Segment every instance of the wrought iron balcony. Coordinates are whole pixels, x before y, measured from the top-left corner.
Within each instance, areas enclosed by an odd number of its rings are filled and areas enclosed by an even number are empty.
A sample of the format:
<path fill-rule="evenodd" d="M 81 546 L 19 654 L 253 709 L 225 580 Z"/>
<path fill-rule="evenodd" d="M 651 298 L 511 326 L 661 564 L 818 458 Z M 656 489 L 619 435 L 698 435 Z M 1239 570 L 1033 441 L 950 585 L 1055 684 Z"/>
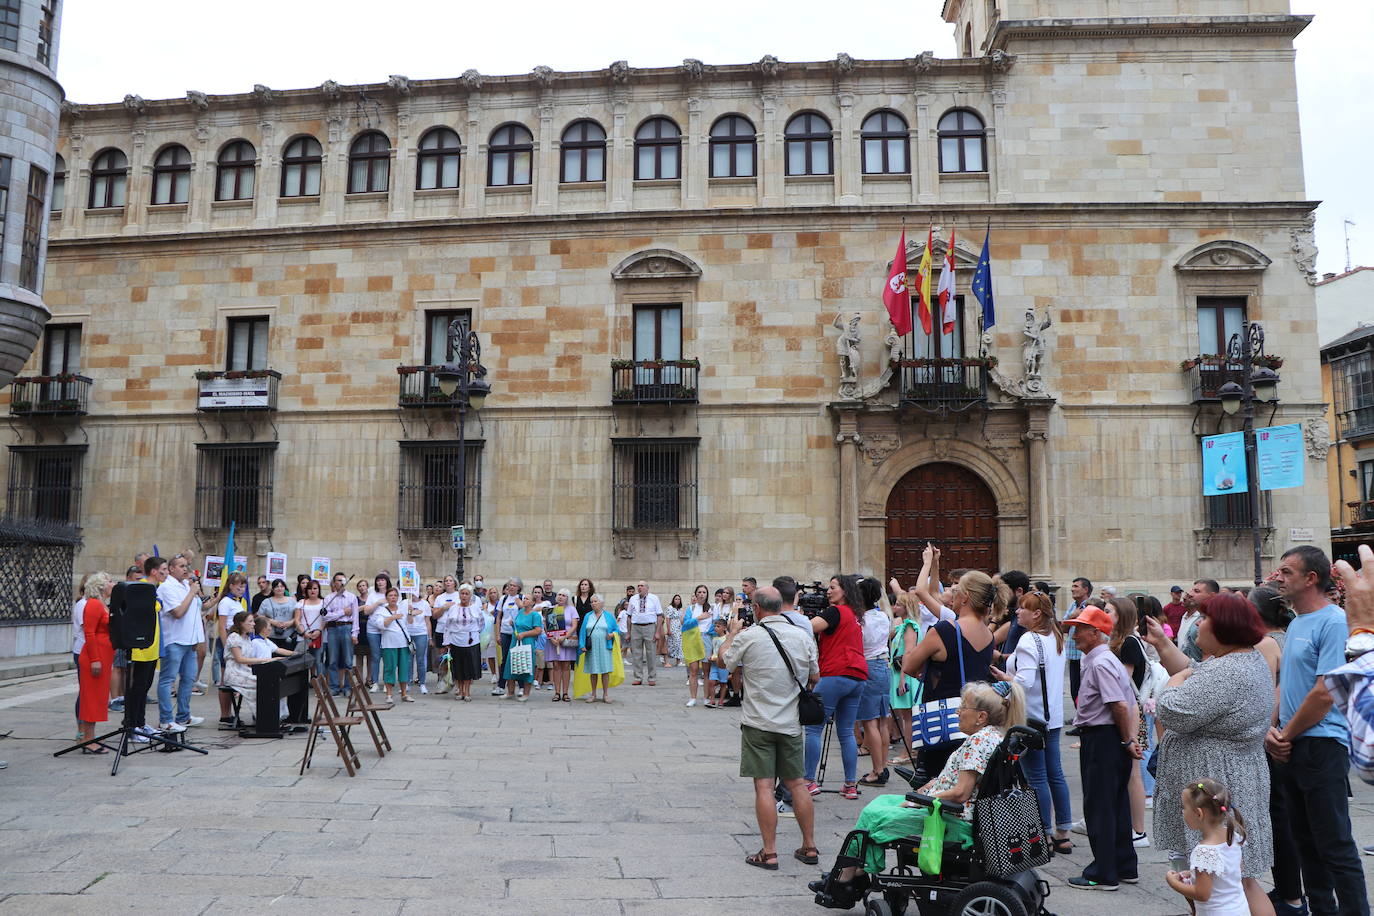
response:
<path fill-rule="evenodd" d="M 612 373 L 612 404 L 698 404 L 698 381 L 699 361 L 695 359 L 674 360 L 613 360 L 611 365 Z"/>
<path fill-rule="evenodd" d="M 1348 523 L 1350 527 L 1363 530 L 1374 529 L 1374 501 L 1367 500 L 1348 501 L 1347 506 L 1349 511 L 1348 518 Z"/>
<path fill-rule="evenodd" d="M 83 416 L 87 414 L 89 395 L 92 379 L 72 373 L 63 373 L 57 375 L 14 378 L 11 393 L 10 415 L 18 417 L 69 416 Z"/>
<path fill-rule="evenodd" d="M 1224 356 L 1203 355 L 1184 360 L 1180 367 L 1188 374 L 1192 403 L 1220 401 L 1220 388 L 1231 381 L 1243 386 L 1245 382 L 1243 366 L 1237 361 L 1231 360 Z M 1282 357 L 1265 354 L 1255 359 L 1255 365 L 1277 370 L 1283 363 Z"/>
<path fill-rule="evenodd" d="M 443 367 L 437 365 L 397 366 L 399 381 L 398 406 L 405 408 L 422 408 L 426 407 L 457 408 L 459 403 L 459 394 L 447 395 L 441 390 L 436 373 Z"/>
<path fill-rule="evenodd" d="M 1361 440 L 1374 437 L 1374 404 L 1338 410 L 1337 416 L 1341 438 L 1348 440 Z"/>
<path fill-rule="evenodd" d="M 197 410 L 207 412 L 256 411 L 277 411 L 278 388 L 281 377 L 280 373 L 269 369 L 255 370 L 214 371 L 206 370 L 195 372 L 198 383 Z"/>
<path fill-rule="evenodd" d="M 987 402 L 987 371 L 992 361 L 987 358 L 923 358 L 919 359 L 902 359 L 897 362 L 900 374 L 900 395 L 902 404 L 933 412 L 943 413 L 960 412 Z"/>

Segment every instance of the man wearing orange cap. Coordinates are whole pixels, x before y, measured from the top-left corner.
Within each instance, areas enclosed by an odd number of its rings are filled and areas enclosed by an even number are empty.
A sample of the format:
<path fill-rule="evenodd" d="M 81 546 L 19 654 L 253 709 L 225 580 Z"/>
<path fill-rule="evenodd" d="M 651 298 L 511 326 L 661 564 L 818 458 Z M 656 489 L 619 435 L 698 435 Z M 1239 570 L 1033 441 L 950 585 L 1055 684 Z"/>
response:
<path fill-rule="evenodd" d="M 1143 753 L 1137 743 L 1137 710 L 1132 680 L 1108 645 L 1114 622 L 1101 608 L 1090 603 L 1064 622 L 1083 656 L 1080 665 L 1081 676 L 1075 725 L 1081 734 L 1080 770 L 1083 790 L 1085 818 L 1093 859 L 1080 876 L 1067 879 L 1070 885 L 1078 888 L 1109 891 L 1117 891 L 1120 882 L 1137 883 L 1139 867 L 1133 842 L 1128 787 L 1131 768 Z"/>

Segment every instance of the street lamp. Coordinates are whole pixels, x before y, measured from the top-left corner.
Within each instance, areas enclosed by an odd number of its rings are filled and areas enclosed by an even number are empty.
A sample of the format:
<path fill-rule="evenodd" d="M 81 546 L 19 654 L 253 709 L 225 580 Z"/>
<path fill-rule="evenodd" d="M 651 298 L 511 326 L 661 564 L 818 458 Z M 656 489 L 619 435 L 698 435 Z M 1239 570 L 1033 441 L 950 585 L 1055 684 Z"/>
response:
<path fill-rule="evenodd" d="M 1256 456 L 1256 445 L 1253 425 L 1256 401 L 1274 402 L 1277 398 L 1278 373 L 1264 365 L 1256 366 L 1256 360 L 1264 357 L 1265 334 L 1261 324 L 1247 321 L 1241 331 L 1231 336 L 1227 348 L 1227 366 L 1240 365 L 1242 382 L 1228 381 L 1217 390 L 1224 414 L 1233 415 L 1243 408 L 1243 432 L 1248 486 L 1247 491 L 1252 539 L 1254 582 L 1257 587 L 1262 581 L 1261 551 L 1262 543 L 1259 519 L 1259 486 Z"/>
<path fill-rule="evenodd" d="M 457 524 L 466 529 L 466 473 L 465 421 L 468 410 L 479 411 L 492 387 L 485 379 L 488 370 L 480 363 L 480 342 L 475 332 L 467 331 L 462 320 L 454 319 L 448 329 L 446 362 L 434 370 L 434 377 L 442 393 L 450 399 L 456 399 L 458 410 L 458 471 L 459 491 L 457 505 Z M 461 549 L 456 551 L 455 579 L 461 583 L 464 578 L 464 557 Z"/>

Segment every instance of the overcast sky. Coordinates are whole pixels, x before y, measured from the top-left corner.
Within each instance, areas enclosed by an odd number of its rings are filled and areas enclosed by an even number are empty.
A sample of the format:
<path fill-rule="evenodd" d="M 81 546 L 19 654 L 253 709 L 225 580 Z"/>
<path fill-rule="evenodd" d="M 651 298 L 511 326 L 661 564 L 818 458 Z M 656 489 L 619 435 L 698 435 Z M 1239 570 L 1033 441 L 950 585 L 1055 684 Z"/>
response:
<path fill-rule="evenodd" d="M 567 1 L 525 0 L 517 6 L 445 0 L 406 0 L 392 4 L 358 0 L 235 0 L 230 4 L 157 0 L 67 0 L 63 14 L 59 76 L 72 102 L 110 102 L 130 92 L 150 99 L 182 96 L 188 88 L 213 93 L 247 92 L 258 82 L 277 89 L 308 88 L 330 78 L 344 84 L 380 82 L 395 72 L 416 79 L 452 77 L 471 67 L 488 74 L 524 73 L 543 63 L 557 70 L 597 69 L 624 58 L 633 66 L 668 66 L 692 56 L 710 64 L 745 63 L 770 53 L 785 61 L 824 60 L 843 50 L 857 58 L 904 58 L 932 49 L 939 57 L 954 57 L 953 29 L 940 19 L 941 0 L 792 0 L 783 16 L 777 3 L 734 0 L 695 0 L 685 8 L 619 0 L 598 0 L 583 8 Z M 1374 4 L 1366 0 L 1296 0 L 1295 12 L 1316 14 L 1316 20 L 1297 41 L 1299 91 L 1308 197 L 1324 202 L 1318 213 L 1319 270 L 1344 270 L 1343 220 L 1351 219 L 1352 263 L 1374 265 L 1374 186 L 1364 165 L 1374 147 L 1374 120 L 1369 95 L 1374 89 L 1374 59 L 1367 42 L 1374 29 Z"/>

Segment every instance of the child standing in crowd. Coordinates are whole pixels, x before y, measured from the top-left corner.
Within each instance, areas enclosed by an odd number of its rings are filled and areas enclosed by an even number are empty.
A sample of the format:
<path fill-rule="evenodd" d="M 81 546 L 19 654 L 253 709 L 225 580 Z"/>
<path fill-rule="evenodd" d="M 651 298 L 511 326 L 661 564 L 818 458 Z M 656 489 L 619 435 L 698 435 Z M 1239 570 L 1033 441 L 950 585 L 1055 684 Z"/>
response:
<path fill-rule="evenodd" d="M 1170 887 L 1194 903 L 1197 916 L 1247 916 L 1250 912 L 1241 883 L 1241 845 L 1246 834 L 1242 816 L 1231 807 L 1230 796 L 1225 786 L 1215 780 L 1205 778 L 1187 786 L 1182 793 L 1183 817 L 1188 829 L 1201 832 L 1201 842 L 1192 849 L 1189 872 L 1170 870 L 1165 877 Z"/>
<path fill-rule="evenodd" d="M 720 649 L 725 640 L 723 625 L 713 625 L 711 636 L 711 657 L 710 682 L 708 686 L 706 706 L 710 708 L 721 708 L 726 700 L 729 683 L 729 671 L 722 666 L 723 660 L 720 655 Z"/>

